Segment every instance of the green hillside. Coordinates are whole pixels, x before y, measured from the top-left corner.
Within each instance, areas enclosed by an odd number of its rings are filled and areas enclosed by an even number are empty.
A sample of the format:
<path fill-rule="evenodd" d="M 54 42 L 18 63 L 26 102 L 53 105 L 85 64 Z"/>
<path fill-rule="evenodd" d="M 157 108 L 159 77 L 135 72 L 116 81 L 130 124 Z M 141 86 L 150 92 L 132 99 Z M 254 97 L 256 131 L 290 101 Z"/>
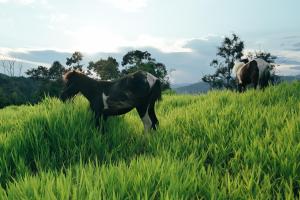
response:
<path fill-rule="evenodd" d="M 268 88 L 264 91 L 249 91 L 243 94 L 226 91 L 217 91 L 202 95 L 165 95 L 157 107 L 157 115 L 160 121 L 159 131 L 144 134 L 141 121 L 135 110 L 124 116 L 108 119 L 108 133 L 103 135 L 95 129 L 92 114 L 88 109 L 88 102 L 82 97 L 77 97 L 73 103 L 65 104 L 58 100 L 49 98 L 34 106 L 13 106 L 0 110 L 0 199 L 202 199 L 291 199 L 299 197 L 300 187 L 300 83 L 294 82 Z"/>

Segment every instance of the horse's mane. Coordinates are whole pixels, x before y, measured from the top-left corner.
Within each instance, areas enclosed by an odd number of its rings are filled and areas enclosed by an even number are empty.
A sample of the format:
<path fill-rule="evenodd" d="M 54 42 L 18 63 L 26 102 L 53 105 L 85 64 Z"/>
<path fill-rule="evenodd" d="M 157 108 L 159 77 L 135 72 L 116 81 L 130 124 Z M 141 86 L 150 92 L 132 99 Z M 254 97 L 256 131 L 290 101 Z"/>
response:
<path fill-rule="evenodd" d="M 82 72 L 78 70 L 73 70 L 66 72 L 63 76 L 63 82 L 64 80 L 65 84 L 75 82 L 82 85 L 83 86 L 89 87 L 91 84 L 95 84 L 99 86 L 100 87 L 104 87 L 102 86 L 109 87 L 112 83 L 112 81 L 100 80 L 94 79 L 90 77 Z"/>
<path fill-rule="evenodd" d="M 67 72 L 63 75 L 63 78 L 64 82 L 68 82 L 71 78 L 76 76 L 79 77 L 87 77 L 84 73 L 78 70 L 71 70 Z"/>

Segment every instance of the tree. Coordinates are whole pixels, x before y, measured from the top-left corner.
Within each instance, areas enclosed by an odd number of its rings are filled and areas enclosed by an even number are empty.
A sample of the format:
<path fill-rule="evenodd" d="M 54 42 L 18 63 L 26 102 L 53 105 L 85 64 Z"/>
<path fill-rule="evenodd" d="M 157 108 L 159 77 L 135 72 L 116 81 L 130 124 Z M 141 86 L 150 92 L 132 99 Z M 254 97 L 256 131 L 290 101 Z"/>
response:
<path fill-rule="evenodd" d="M 15 66 L 16 60 L 14 59 L 12 60 L 7 60 L 9 68 L 7 69 L 9 69 L 8 72 L 9 76 L 13 77 L 15 74 Z"/>
<path fill-rule="evenodd" d="M 52 65 L 49 69 L 48 75 L 50 80 L 57 80 L 61 79 L 63 74 L 66 70 L 64 66 L 58 61 L 54 61 Z"/>
<path fill-rule="evenodd" d="M 19 75 L 17 76 L 22 76 L 23 64 L 24 63 L 19 63 Z"/>
<path fill-rule="evenodd" d="M 23 64 L 19 62 L 15 61 L 17 60 L 13 58 L 7 59 L 8 60 L 2 59 L 0 57 L 2 67 L 3 69 L 3 73 L 8 75 L 9 76 L 14 77 L 16 74 L 17 69 L 19 71 L 19 75 L 21 75 L 22 67 L 23 69 Z M 18 64 L 19 64 L 19 66 L 15 65 Z"/>
<path fill-rule="evenodd" d="M 62 76 L 65 71 L 65 67 L 58 62 L 58 61 L 54 61 L 49 69 L 43 66 L 39 66 L 35 69 L 36 68 L 27 71 L 26 74 L 31 78 L 35 80 L 35 84 L 38 86 L 35 90 L 35 93 L 34 98 L 38 101 L 44 98 L 45 95 L 58 97 L 60 94 L 62 90 L 64 85 L 63 83 Z"/>
<path fill-rule="evenodd" d="M 212 88 L 222 89 L 225 85 L 225 81 L 227 77 L 226 73 L 227 71 L 227 67 L 222 63 L 215 59 L 209 65 L 215 68 L 216 68 L 216 72 L 214 74 L 210 75 L 206 75 L 201 79 L 205 82 L 209 83 Z"/>
<path fill-rule="evenodd" d="M 255 59 L 256 58 L 260 58 L 266 61 L 267 62 L 272 64 L 273 63 L 274 65 L 276 58 L 277 60 L 277 56 L 275 56 L 268 52 L 262 51 L 257 51 L 253 52 L 248 52 L 246 56 L 249 60 Z M 275 68 L 275 65 L 274 66 Z"/>
<path fill-rule="evenodd" d="M 88 70 L 92 70 L 103 80 L 112 80 L 117 78 L 120 77 L 119 64 L 116 59 L 112 57 L 108 57 L 107 59 L 101 59 L 95 62 L 89 62 Z"/>
<path fill-rule="evenodd" d="M 34 68 L 29 70 L 28 70 L 25 72 L 30 78 L 35 79 L 48 79 L 48 77 L 49 73 L 48 68 L 47 68 L 43 66 L 38 66 L 35 70 Z"/>
<path fill-rule="evenodd" d="M 81 52 L 77 51 L 75 51 L 70 58 L 66 58 L 67 62 L 66 60 L 66 65 L 70 67 L 69 70 L 70 68 L 73 69 L 77 70 L 82 71 L 83 64 L 82 66 L 80 63 L 82 60 L 83 56 Z"/>
<path fill-rule="evenodd" d="M 7 69 L 6 60 L 1 59 L 1 62 L 3 70 L 3 74 L 5 74 L 9 75 L 9 70 Z"/>
<path fill-rule="evenodd" d="M 132 68 L 132 67 L 142 65 L 140 64 L 145 63 L 151 61 L 155 61 L 155 60 L 151 58 L 151 54 L 149 52 L 145 51 L 144 52 L 139 50 L 134 50 L 136 51 L 131 51 L 124 55 L 123 58 L 122 62 L 122 66 L 125 66 L 127 69 Z"/>
<path fill-rule="evenodd" d="M 167 89 L 170 88 L 169 80 L 167 72 L 166 67 L 163 63 L 158 62 L 153 58 L 152 58 L 150 53 L 146 51 L 134 50 L 136 51 L 131 51 L 126 54 L 123 56 L 122 65 L 125 69 L 121 70 L 123 75 L 125 74 L 132 73 L 136 71 L 141 70 L 146 71 L 157 77 L 161 80 L 163 89 Z"/>
<path fill-rule="evenodd" d="M 202 79 L 204 82 L 208 82 L 212 87 L 223 88 L 223 87 L 228 88 L 234 87 L 233 86 L 233 80 L 231 76 L 231 74 L 234 64 L 235 61 L 239 59 L 243 56 L 244 42 L 240 40 L 240 39 L 236 34 L 232 34 L 232 38 L 226 37 L 224 39 L 220 47 L 218 47 L 217 56 L 220 57 L 221 61 L 218 58 L 213 60 L 210 65 L 211 66 L 215 68 L 216 68 L 216 72 L 214 74 L 210 75 L 205 75 Z"/>

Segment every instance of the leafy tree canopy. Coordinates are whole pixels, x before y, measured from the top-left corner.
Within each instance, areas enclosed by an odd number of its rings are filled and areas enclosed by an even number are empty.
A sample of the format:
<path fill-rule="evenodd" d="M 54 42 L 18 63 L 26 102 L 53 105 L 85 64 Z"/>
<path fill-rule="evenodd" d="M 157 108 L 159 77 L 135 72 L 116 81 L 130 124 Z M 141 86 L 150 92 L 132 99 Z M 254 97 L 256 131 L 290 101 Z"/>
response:
<path fill-rule="evenodd" d="M 112 57 L 108 57 L 107 59 L 101 59 L 95 62 L 89 62 L 88 69 L 93 71 L 103 80 L 112 80 L 117 78 L 120 77 L 119 64 L 116 60 L 116 59 Z"/>
<path fill-rule="evenodd" d="M 35 70 L 35 68 L 31 69 L 26 72 L 25 72 L 30 78 L 35 79 L 47 79 L 48 77 L 49 72 L 47 67 L 42 66 L 38 66 Z"/>
<path fill-rule="evenodd" d="M 69 70 L 70 68 L 73 69 L 82 71 L 82 69 L 83 65 L 79 63 L 82 61 L 83 56 L 81 52 L 77 51 L 75 52 L 74 52 L 70 58 L 66 58 L 67 62 L 66 60 L 66 65 L 70 67 Z"/>
<path fill-rule="evenodd" d="M 125 74 L 132 73 L 139 70 L 140 70 L 146 71 L 161 79 L 163 89 L 166 89 L 170 87 L 170 85 L 166 67 L 163 63 L 158 62 L 153 58 L 152 58 L 150 53 L 146 51 L 135 50 L 129 52 L 123 56 L 122 65 L 125 69 L 121 70 L 123 75 Z"/>
<path fill-rule="evenodd" d="M 58 61 L 55 61 L 49 69 L 48 75 L 49 77 L 49 79 L 53 80 L 57 80 L 62 78 L 62 76 L 66 70 L 64 66 Z"/>
<path fill-rule="evenodd" d="M 218 46 L 217 54 L 217 58 L 213 60 L 210 64 L 210 66 L 214 67 L 216 70 L 214 74 L 209 75 L 205 75 L 202 79 L 204 82 L 208 82 L 213 88 L 230 88 L 234 87 L 234 81 L 232 77 L 231 78 L 231 74 L 234 64 L 234 62 L 239 59 L 243 56 L 244 43 L 236 34 L 232 34 L 232 36 L 230 37 L 225 37 L 219 48 Z"/>

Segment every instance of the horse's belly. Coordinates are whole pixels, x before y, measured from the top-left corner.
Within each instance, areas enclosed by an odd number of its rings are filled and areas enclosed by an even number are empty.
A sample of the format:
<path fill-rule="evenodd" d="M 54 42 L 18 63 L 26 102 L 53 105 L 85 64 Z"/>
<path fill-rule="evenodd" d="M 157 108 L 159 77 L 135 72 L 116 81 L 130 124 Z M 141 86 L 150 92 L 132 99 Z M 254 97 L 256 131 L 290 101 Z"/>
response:
<path fill-rule="evenodd" d="M 108 115 L 119 115 L 124 114 L 128 112 L 133 109 L 133 105 L 130 104 L 130 103 L 122 101 L 107 101 L 107 106 L 108 107 L 104 108 L 104 113 Z"/>

